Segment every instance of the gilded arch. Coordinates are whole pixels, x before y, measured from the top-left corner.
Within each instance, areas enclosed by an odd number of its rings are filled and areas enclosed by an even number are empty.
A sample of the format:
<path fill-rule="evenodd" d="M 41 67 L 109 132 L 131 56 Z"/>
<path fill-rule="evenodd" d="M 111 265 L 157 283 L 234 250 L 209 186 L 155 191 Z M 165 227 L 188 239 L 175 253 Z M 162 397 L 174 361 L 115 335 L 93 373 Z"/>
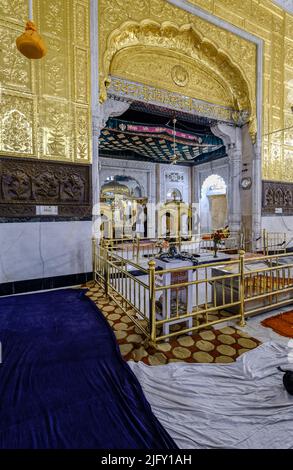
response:
<path fill-rule="evenodd" d="M 150 20 L 144 20 L 140 22 L 128 21 L 110 33 L 108 37 L 106 50 L 103 57 L 100 81 L 100 98 L 102 103 L 107 97 L 107 87 L 110 82 L 110 75 L 117 75 L 123 78 L 129 78 L 147 84 L 154 84 L 153 74 L 155 69 L 157 82 L 155 85 L 161 88 L 172 88 L 172 90 L 195 98 L 202 99 L 199 93 L 200 86 L 209 86 L 211 91 L 209 94 L 211 103 L 215 103 L 232 108 L 236 111 L 244 111 L 250 117 L 251 127 L 255 128 L 255 112 L 253 90 L 250 90 L 249 84 L 241 70 L 227 54 L 210 40 L 205 38 L 190 24 L 179 26 L 172 22 L 164 22 L 160 23 Z M 177 83 L 174 77 L 177 63 Z M 149 64 L 154 64 L 153 70 Z M 165 70 L 161 66 L 164 62 Z"/>

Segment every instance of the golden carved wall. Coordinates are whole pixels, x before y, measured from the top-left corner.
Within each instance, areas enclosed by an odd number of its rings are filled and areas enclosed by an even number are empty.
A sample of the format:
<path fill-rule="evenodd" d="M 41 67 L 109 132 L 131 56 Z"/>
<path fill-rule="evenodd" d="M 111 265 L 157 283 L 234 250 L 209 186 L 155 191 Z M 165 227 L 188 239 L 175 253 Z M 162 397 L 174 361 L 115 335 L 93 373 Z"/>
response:
<path fill-rule="evenodd" d="M 28 0 L 0 0 L 0 34 L 1 38 L 0 55 L 0 155 L 19 156 L 51 160 L 72 161 L 78 163 L 85 163 L 91 161 L 90 75 L 89 0 L 34 0 L 34 17 L 40 32 L 45 39 L 48 49 L 47 57 L 39 61 L 29 61 L 18 52 L 15 45 L 15 40 L 23 31 L 27 18 Z"/>
<path fill-rule="evenodd" d="M 267 135 L 273 131 L 293 126 L 293 116 L 290 108 L 293 103 L 293 16 L 288 14 L 269 0 L 189 0 L 190 2 L 264 40 L 264 86 L 263 109 L 263 178 L 272 180 L 293 181 L 293 129 L 284 132 Z M 99 4 L 100 56 L 101 79 L 103 79 L 103 57 L 107 47 L 107 42 L 111 33 L 127 21 L 141 22 L 145 19 L 150 19 L 157 22 L 170 21 L 179 26 L 187 24 L 192 24 L 196 30 L 223 50 L 240 69 L 248 84 L 251 97 L 256 87 L 256 50 L 254 44 L 244 40 L 235 35 L 215 26 L 176 7 L 163 0 L 135 0 L 135 7 L 133 0 L 100 0 Z M 205 99 L 210 100 L 208 92 Z"/>
<path fill-rule="evenodd" d="M 264 51 L 264 76 L 263 119 L 264 128 L 263 133 L 263 179 L 293 182 L 293 128 L 287 131 L 271 133 L 275 131 L 293 126 L 293 115 L 291 109 L 293 102 L 293 17 L 277 6 L 270 0 L 189 0 L 190 2 L 231 23 L 263 39 L 265 44 Z"/>
<path fill-rule="evenodd" d="M 164 0 L 140 0 L 134 3 L 130 0 L 99 0 L 99 33 L 101 90 L 103 94 L 103 81 L 111 74 L 175 92 L 198 99 L 251 112 L 252 119 L 251 130 L 255 132 L 256 98 L 256 49 L 255 45 L 184 11 L 171 5 Z M 179 82 L 175 74 L 176 63 L 180 65 Z"/>

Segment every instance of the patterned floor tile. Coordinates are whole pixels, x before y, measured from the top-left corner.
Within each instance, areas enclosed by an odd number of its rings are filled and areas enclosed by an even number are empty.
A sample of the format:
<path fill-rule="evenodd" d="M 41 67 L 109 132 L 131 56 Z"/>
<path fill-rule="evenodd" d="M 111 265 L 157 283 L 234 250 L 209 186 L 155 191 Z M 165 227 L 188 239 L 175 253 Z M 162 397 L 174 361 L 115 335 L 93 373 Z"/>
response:
<path fill-rule="evenodd" d="M 235 327 L 226 327 L 215 329 L 211 327 L 202 329 L 192 335 L 184 335 L 176 337 L 172 337 L 169 341 L 159 342 L 154 346 L 149 344 L 142 331 L 134 323 L 130 315 L 134 316 L 143 328 L 147 328 L 147 322 L 137 317 L 135 312 L 131 309 L 128 310 L 128 316 L 114 301 L 107 298 L 101 288 L 91 284 L 86 295 L 94 301 L 105 317 L 114 331 L 121 353 L 125 360 L 143 361 L 144 363 L 155 366 L 175 362 L 220 363 L 229 363 L 234 361 L 242 354 L 258 346 L 260 342 L 239 330 Z M 216 320 L 225 317 L 224 312 L 220 312 L 209 316 L 210 320 Z M 172 325 L 170 331 L 177 331 L 181 329 L 180 325 Z M 196 320 L 203 323 L 204 319 L 200 314 Z M 119 302 L 119 297 L 116 298 L 117 302 Z"/>

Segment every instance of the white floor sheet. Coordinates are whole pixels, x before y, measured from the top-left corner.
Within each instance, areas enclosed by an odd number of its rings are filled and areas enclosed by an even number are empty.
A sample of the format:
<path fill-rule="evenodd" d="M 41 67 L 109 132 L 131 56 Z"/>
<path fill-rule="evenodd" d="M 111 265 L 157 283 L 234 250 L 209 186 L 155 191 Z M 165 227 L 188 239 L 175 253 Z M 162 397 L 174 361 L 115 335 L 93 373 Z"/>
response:
<path fill-rule="evenodd" d="M 283 374 L 277 370 L 277 366 L 282 366 L 293 370 L 293 363 L 289 364 L 289 353 L 293 350 L 285 345 L 270 341 L 243 355 L 234 363 L 228 364 L 173 363 L 160 366 L 148 366 L 143 363 L 128 362 L 139 381 L 154 413 L 181 449 L 229 448 L 252 449 L 278 449 L 293 448 L 293 396 L 289 395 L 284 388 L 282 380 Z"/>

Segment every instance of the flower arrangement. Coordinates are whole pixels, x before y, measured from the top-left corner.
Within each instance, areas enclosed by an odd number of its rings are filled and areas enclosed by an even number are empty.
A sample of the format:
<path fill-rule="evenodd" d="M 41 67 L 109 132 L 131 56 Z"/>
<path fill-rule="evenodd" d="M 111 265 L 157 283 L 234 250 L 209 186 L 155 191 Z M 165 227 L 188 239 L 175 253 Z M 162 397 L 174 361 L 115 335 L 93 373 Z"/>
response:
<path fill-rule="evenodd" d="M 230 235 L 230 231 L 228 226 L 223 227 L 225 228 L 221 228 L 214 231 L 211 235 L 211 240 L 213 240 L 214 244 L 214 257 L 217 257 L 218 245 L 223 239 L 227 239 Z"/>

